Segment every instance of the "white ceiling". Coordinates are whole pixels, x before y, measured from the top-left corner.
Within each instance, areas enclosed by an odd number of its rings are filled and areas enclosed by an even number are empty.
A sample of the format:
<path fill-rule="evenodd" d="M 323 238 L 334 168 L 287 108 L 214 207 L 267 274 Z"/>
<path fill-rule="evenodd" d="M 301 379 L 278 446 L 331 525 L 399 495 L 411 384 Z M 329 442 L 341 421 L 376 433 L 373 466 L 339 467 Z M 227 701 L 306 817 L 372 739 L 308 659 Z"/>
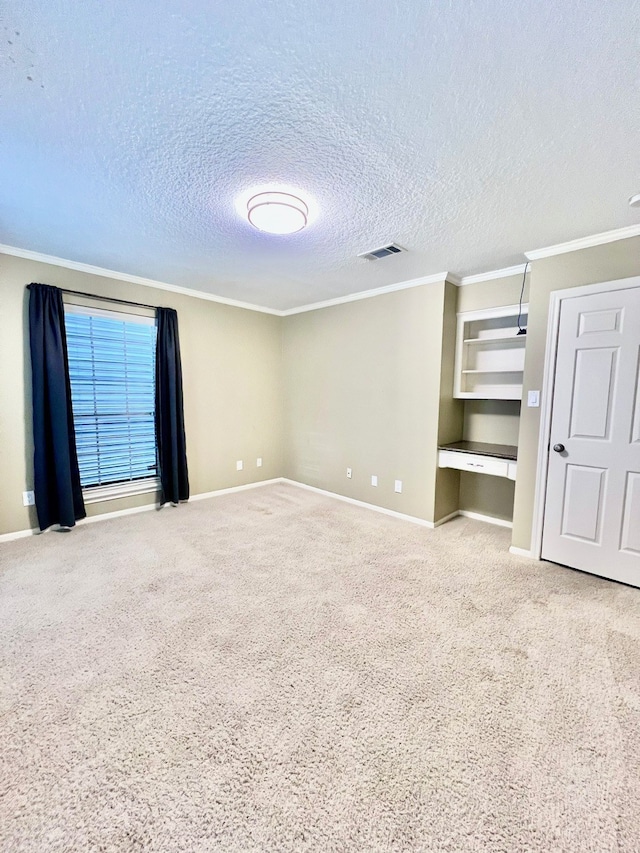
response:
<path fill-rule="evenodd" d="M 524 251 L 640 222 L 640 211 L 627 207 L 628 196 L 640 190 L 640 0 L 567 0 L 552 2 L 481 0 L 454 3 L 438 0 L 97 0 L 4 0 L 0 21 L 0 242 L 278 309 L 289 308 L 447 270 L 463 275 L 522 263 Z M 233 202 L 246 188 L 269 181 L 296 186 L 317 201 L 318 217 L 305 231 L 288 237 L 268 237 L 238 217 Z M 358 259 L 357 254 L 392 241 L 409 248 L 408 254 L 374 262 Z"/>

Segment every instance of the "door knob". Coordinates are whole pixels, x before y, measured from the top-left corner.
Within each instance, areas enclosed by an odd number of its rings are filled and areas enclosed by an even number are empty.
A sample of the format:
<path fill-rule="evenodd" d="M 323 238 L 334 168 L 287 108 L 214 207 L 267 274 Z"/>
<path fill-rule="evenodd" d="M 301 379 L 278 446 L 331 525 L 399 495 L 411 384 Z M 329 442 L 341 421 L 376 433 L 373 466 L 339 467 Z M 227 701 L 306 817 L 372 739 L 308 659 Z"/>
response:
<path fill-rule="evenodd" d="M 561 453 L 565 451 L 565 447 L 562 443 L 558 443 L 553 445 L 553 450 L 558 453 Z"/>

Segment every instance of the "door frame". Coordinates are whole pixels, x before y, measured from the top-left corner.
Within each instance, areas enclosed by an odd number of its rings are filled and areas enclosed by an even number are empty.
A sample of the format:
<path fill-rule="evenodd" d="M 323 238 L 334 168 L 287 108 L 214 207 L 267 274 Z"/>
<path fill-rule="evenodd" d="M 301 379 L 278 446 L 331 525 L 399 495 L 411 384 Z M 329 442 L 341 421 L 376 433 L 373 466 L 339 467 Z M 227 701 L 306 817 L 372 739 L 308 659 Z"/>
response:
<path fill-rule="evenodd" d="M 556 364 L 561 306 L 564 300 L 620 290 L 626 290 L 640 287 L 640 275 L 627 278 L 558 290 L 550 292 L 543 379 L 541 393 L 540 421 L 537 460 L 530 552 L 531 557 L 541 560 L 542 543 L 546 498 L 550 439 Z"/>

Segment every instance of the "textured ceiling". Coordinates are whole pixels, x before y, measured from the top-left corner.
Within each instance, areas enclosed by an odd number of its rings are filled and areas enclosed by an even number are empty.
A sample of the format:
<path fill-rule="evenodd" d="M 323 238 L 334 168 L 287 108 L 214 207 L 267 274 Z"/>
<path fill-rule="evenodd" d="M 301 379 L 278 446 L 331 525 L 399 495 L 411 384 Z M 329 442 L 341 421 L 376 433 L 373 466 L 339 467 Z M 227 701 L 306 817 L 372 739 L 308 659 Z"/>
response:
<path fill-rule="evenodd" d="M 446 270 L 462 275 L 522 263 L 523 251 L 639 222 L 640 212 L 627 207 L 627 197 L 640 190 L 639 0 L 566 0 L 562 2 L 395 0 L 108 0 L 4 0 L 0 21 L 0 242 L 279 309 L 332 298 Z M 295 236 L 269 238 L 237 216 L 234 199 L 248 187 L 271 182 L 297 186 L 317 202 L 316 222 Z M 376 263 L 356 258 L 357 254 L 394 240 L 411 251 Z"/>

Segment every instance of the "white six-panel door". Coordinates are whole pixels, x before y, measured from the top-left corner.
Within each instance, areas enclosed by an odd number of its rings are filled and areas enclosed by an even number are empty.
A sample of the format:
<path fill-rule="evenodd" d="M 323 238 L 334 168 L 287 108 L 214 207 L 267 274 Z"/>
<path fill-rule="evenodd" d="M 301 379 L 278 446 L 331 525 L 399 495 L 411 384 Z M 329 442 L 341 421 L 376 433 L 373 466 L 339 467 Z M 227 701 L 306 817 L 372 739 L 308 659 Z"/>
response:
<path fill-rule="evenodd" d="M 542 543 L 542 558 L 640 587 L 640 287 L 563 299 L 561 304 L 551 426 L 547 486 Z"/>

